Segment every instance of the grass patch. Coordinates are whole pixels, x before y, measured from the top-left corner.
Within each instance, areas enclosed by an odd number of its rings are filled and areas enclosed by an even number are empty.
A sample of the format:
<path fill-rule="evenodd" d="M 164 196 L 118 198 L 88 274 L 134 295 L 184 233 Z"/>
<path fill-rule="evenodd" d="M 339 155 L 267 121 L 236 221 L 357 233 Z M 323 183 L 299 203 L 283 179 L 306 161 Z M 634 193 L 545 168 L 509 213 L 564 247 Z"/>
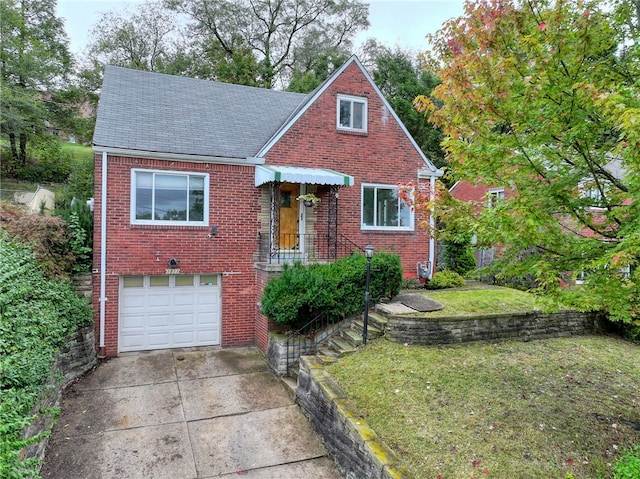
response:
<path fill-rule="evenodd" d="M 430 291 L 423 294 L 445 306 L 442 310 L 426 313 L 419 313 L 420 316 L 431 317 L 466 316 L 480 314 L 522 312 L 544 309 L 542 302 L 533 294 L 509 288 L 496 287 L 489 289 L 449 290 Z"/>
<path fill-rule="evenodd" d="M 76 161 L 92 159 L 93 157 L 93 152 L 91 147 L 76 143 L 63 142 L 62 147 L 63 151 L 67 151 L 70 153 L 73 160 Z"/>
<path fill-rule="evenodd" d="M 374 341 L 358 353 L 343 358 L 329 369 L 350 398 L 355 402 L 369 424 L 396 453 L 416 479 L 501 478 L 505 479 L 574 478 L 611 478 L 615 459 L 640 441 L 640 347 L 624 341 L 608 337 L 584 336 L 527 342 L 511 342 L 444 347 L 405 346 L 382 339 Z"/>

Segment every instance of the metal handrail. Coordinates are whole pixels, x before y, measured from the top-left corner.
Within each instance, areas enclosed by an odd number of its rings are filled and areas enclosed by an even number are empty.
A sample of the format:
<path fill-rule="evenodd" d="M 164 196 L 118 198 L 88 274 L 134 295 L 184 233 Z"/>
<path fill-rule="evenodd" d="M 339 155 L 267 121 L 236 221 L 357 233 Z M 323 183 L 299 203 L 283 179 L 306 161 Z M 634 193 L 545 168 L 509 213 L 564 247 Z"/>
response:
<path fill-rule="evenodd" d="M 328 337 L 340 330 L 341 326 L 339 322 L 332 321 L 332 318 L 326 313 L 321 313 L 297 330 L 287 333 L 286 350 L 286 374 L 289 375 L 291 365 L 297 361 L 299 357 L 305 354 L 316 354 L 318 345 L 325 341 Z"/>
<path fill-rule="evenodd" d="M 335 237 L 329 234 L 295 234 L 281 234 L 278 240 L 279 244 L 277 248 L 272 245 L 268 235 L 259 234 L 259 261 L 279 264 L 299 261 L 304 263 L 333 261 L 341 257 L 348 256 L 355 252 L 362 252 L 363 248 L 359 246 L 344 235 L 339 234 Z"/>

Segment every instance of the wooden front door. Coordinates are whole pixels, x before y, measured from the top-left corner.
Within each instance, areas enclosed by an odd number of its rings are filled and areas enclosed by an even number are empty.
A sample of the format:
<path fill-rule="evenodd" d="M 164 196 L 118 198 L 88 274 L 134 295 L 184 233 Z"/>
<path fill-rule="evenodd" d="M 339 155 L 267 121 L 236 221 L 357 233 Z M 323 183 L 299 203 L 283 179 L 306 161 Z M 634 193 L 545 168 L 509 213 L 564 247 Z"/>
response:
<path fill-rule="evenodd" d="M 300 186 L 297 184 L 283 183 L 280 188 L 281 201 L 280 210 L 280 237 L 279 242 L 281 250 L 291 250 L 299 248 L 299 206 L 300 202 L 297 199 L 300 194 Z"/>

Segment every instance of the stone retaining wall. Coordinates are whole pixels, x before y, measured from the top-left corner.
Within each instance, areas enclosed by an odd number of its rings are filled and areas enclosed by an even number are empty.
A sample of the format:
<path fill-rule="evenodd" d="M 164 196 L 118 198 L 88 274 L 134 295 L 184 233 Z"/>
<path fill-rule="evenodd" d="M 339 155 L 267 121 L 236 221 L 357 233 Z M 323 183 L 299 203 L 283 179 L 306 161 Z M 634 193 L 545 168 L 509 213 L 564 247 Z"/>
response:
<path fill-rule="evenodd" d="M 77 293 L 82 297 L 86 298 L 90 304 L 92 303 L 93 289 L 93 277 L 92 273 L 80 273 L 73 277 L 72 282 Z"/>
<path fill-rule="evenodd" d="M 52 426 L 54 420 L 50 414 L 39 414 L 40 410 L 54 407 L 58 405 L 65 385 L 72 380 L 82 375 L 94 367 L 98 363 L 94 345 L 95 341 L 93 325 L 77 330 L 77 333 L 68 337 L 65 347 L 58 352 L 55 363 L 45 387 L 34 409 L 36 417 L 24 431 L 23 438 L 29 438 L 49 430 Z M 49 438 L 45 438 L 38 442 L 23 449 L 21 455 L 23 459 L 35 457 L 42 460 Z"/>
<path fill-rule="evenodd" d="M 394 453 L 381 441 L 373 430 L 369 427 L 360 414 L 347 400 L 344 392 L 325 370 L 315 357 L 305 356 L 300 359 L 300 368 L 296 400 L 314 428 L 322 438 L 325 446 L 347 479 L 411 479 L 410 475 L 399 463 Z"/>
<path fill-rule="evenodd" d="M 602 315 L 598 313 L 582 313 L 574 311 L 563 311 L 558 313 L 550 314 L 535 312 L 481 315 L 470 318 L 425 318 L 395 315 L 387 315 L 388 322 L 385 333 L 386 337 L 396 342 L 423 345 L 431 345 L 514 339 L 527 341 L 527 340 L 576 335 L 590 334 L 601 330 Z"/>

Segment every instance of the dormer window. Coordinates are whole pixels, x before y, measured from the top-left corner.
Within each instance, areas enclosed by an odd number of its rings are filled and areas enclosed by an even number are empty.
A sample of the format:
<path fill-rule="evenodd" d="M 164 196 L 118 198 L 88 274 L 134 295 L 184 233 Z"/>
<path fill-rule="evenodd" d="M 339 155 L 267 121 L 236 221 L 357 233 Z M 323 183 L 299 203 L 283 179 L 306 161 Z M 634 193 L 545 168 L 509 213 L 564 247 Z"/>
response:
<path fill-rule="evenodd" d="M 337 104 L 337 128 L 340 130 L 363 132 L 367 132 L 367 99 L 365 98 L 342 95 L 338 95 Z"/>

